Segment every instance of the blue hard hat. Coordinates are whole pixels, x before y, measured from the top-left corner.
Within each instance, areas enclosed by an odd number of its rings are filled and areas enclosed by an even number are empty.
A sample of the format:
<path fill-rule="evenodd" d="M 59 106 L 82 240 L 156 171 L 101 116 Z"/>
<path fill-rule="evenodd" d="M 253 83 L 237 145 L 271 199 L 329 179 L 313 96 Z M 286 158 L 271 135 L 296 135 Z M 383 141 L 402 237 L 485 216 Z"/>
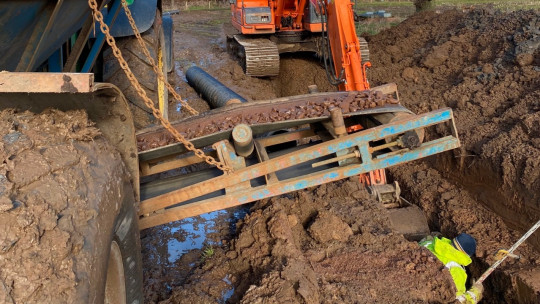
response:
<path fill-rule="evenodd" d="M 467 255 L 472 256 L 476 253 L 476 241 L 471 235 L 464 233 L 462 233 L 453 239 L 453 243 L 456 248 L 466 253 Z"/>

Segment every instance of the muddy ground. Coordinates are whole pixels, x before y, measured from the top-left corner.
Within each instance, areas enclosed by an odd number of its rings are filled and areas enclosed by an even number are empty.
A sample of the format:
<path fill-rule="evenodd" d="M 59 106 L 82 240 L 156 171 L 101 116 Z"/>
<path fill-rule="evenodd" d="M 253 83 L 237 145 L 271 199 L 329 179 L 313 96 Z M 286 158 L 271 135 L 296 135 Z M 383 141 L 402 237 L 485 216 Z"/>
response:
<path fill-rule="evenodd" d="M 477 9 L 469 12 L 450 10 L 415 15 L 394 28 L 369 37 L 372 65 L 369 76 L 372 86 L 390 82 L 398 83 L 402 104 L 419 113 L 447 106 L 453 107 L 463 148 L 440 156 L 390 169 L 388 174 L 401 184 L 406 198 L 425 210 L 431 229 L 451 237 L 462 231 L 470 232 L 478 241 L 478 252 L 470 269 L 472 277 L 478 277 L 494 260 L 493 255 L 498 249 L 510 247 L 540 216 L 540 31 L 539 12 L 498 13 L 489 9 Z M 259 202 L 250 208 L 252 212 L 234 226 L 229 225 L 232 215 L 218 214 L 213 235 L 194 237 L 177 227 L 187 223 L 201 230 L 204 217 L 143 231 L 146 297 L 147 302 L 182 303 L 267 303 L 296 302 L 301 303 L 446 302 L 451 300 L 453 291 L 448 274 L 420 248 L 392 231 L 388 224 L 386 211 L 367 197 L 356 180 L 353 179 Z M 202 110 L 206 105 L 185 83 L 182 70 L 194 62 L 247 99 L 253 100 L 305 93 L 308 85 L 316 83 L 322 91 L 330 89 L 317 59 L 307 56 L 282 58 L 280 76 L 273 79 L 257 79 L 246 77 L 237 63 L 225 52 L 224 35 L 230 32 L 228 11 L 185 12 L 175 17 L 176 35 L 177 85 L 184 98 Z M 540 263 L 540 236 L 537 232 L 527 244 L 517 249 L 522 259 L 508 261 L 486 281 L 485 303 L 533 303 L 539 299 Z M 170 241 L 198 243 L 182 254 L 171 260 Z"/>
<path fill-rule="evenodd" d="M 118 152 L 107 141 L 82 110 L 63 112 L 56 110 L 46 110 L 39 114 L 9 110 L 0 111 L 0 303 L 88 303 L 98 298 L 99 289 L 95 284 L 104 280 L 103 273 L 94 269 L 105 269 L 107 259 L 95 257 L 106 257 L 107 246 L 94 246 L 101 230 L 107 231 L 112 224 L 103 219 L 105 214 L 116 214 L 120 205 L 112 203 L 121 195 L 122 184 L 127 173 Z"/>

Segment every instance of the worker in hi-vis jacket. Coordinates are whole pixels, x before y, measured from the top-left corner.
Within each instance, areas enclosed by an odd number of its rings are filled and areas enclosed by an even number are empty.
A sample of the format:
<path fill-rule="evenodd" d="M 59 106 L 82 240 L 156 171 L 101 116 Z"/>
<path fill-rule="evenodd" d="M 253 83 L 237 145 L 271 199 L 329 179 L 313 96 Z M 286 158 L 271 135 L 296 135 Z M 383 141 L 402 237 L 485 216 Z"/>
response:
<path fill-rule="evenodd" d="M 476 253 L 476 241 L 470 234 L 462 233 L 452 240 L 442 237 L 428 236 L 418 243 L 432 252 L 445 266 L 451 274 L 457 290 L 456 294 L 456 298 L 460 303 L 477 304 L 482 298 L 483 287 L 481 283 L 474 283 L 472 287 L 468 290 L 466 288 L 467 275 L 464 267 L 467 266 L 472 262 L 471 257 Z"/>

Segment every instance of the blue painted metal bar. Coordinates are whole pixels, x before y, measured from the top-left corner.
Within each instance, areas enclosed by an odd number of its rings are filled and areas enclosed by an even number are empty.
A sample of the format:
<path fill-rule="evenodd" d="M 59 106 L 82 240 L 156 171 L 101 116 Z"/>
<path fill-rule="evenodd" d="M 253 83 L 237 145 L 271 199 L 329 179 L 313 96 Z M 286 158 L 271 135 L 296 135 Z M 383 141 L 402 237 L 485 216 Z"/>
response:
<path fill-rule="evenodd" d="M 49 72 L 62 72 L 63 62 L 63 57 L 62 48 L 60 48 L 51 55 L 48 59 L 48 68 Z"/>
<path fill-rule="evenodd" d="M 390 166 L 397 165 L 453 149 L 459 147 L 459 140 L 451 135 L 443 138 L 422 144 L 419 148 L 401 153 L 397 155 L 389 155 L 378 158 L 367 164 L 359 164 L 333 168 L 273 184 L 250 189 L 249 190 L 236 192 L 232 195 L 223 195 L 223 196 L 183 205 L 165 210 L 165 212 L 141 218 L 139 222 L 140 229 L 144 229 L 177 220 L 221 209 L 225 206 L 227 208 L 251 202 L 262 199 L 287 193 L 335 181 L 374 170 L 386 168 Z"/>
<path fill-rule="evenodd" d="M 290 167 L 294 165 L 328 155 L 347 148 L 364 146 L 370 141 L 378 140 L 400 134 L 407 131 L 426 127 L 452 119 L 452 113 L 451 109 L 443 109 L 415 116 L 405 121 L 401 121 L 373 128 L 322 143 L 312 148 L 303 150 L 278 157 L 268 161 L 242 169 L 235 171 L 234 174 L 213 179 L 149 199 L 141 204 L 141 210 L 142 214 L 161 209 L 162 203 L 154 203 L 158 201 L 174 201 L 177 203 L 183 202 L 205 194 L 210 188 L 213 191 L 225 188 L 235 184 L 245 182 L 258 177 Z M 370 162 L 371 157 L 367 155 L 362 155 L 362 162 Z M 148 210 L 145 206 L 149 206 Z"/>
<path fill-rule="evenodd" d="M 366 130 L 322 143 L 312 147 L 288 154 L 236 171 L 229 175 L 222 176 L 148 199 L 142 202 L 140 208 L 141 214 L 145 214 L 204 195 L 204 194 L 226 188 L 274 172 L 346 149 L 353 147 L 359 147 L 362 153 L 371 142 L 400 134 L 410 130 L 423 128 L 453 119 L 451 109 L 442 109 L 428 113 L 419 115 L 404 121 L 400 121 Z M 406 157 L 410 154 L 401 154 L 393 158 L 385 158 L 386 164 L 382 167 L 372 167 L 364 172 L 388 167 L 398 163 L 400 158 Z M 366 155 L 362 155 L 362 161 L 365 166 L 381 162 L 383 160 L 373 160 L 369 151 Z M 460 141 L 453 136 L 458 146 Z M 425 154 L 417 154 L 421 158 Z M 419 151 L 420 148 L 412 151 Z"/>
<path fill-rule="evenodd" d="M 96 59 L 100 52 L 105 40 L 105 35 L 99 30 L 99 26 L 95 25 L 98 31 L 94 43 L 85 62 L 81 71 L 82 73 L 86 73 L 90 72 L 94 64 Z M 113 0 L 109 5 L 111 6 L 108 13 L 104 18 L 104 22 L 111 28 L 115 21 L 122 6 L 121 4 L 122 0 Z"/>

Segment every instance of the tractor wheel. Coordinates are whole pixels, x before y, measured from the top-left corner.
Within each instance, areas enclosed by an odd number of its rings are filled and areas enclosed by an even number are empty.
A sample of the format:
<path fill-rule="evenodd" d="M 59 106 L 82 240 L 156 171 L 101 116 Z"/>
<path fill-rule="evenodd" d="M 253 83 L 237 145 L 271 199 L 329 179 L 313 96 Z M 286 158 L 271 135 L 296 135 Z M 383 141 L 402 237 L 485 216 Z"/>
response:
<path fill-rule="evenodd" d="M 88 119 L 84 111 L 70 111 L 46 110 L 39 115 L 28 112 L 17 113 L 13 110 L 0 111 L 0 144 L 3 148 L 0 154 L 1 162 L 5 164 L 0 170 L 0 303 L 143 303 L 142 286 L 142 265 L 138 224 L 134 195 L 130 178 L 118 152 L 100 133 Z"/>
<path fill-rule="evenodd" d="M 160 81 L 154 72 L 152 66 L 144 54 L 135 36 L 128 36 L 130 37 L 117 38 L 117 45 L 120 49 L 124 58 L 135 76 L 146 92 L 147 96 L 154 101 L 154 106 L 158 107 L 162 113 L 165 119 L 168 119 L 168 90 L 164 83 Z M 103 80 L 116 85 L 123 93 L 130 103 L 134 116 L 134 120 L 136 129 L 144 128 L 155 121 L 151 111 L 145 104 L 143 100 L 138 94 L 127 77 L 114 56 L 112 50 L 109 48 L 104 51 L 104 56 Z M 167 72 L 165 38 L 162 23 L 161 14 L 158 9 L 153 26 L 141 35 L 149 51 L 151 56 L 157 64 L 167 81 Z"/>

